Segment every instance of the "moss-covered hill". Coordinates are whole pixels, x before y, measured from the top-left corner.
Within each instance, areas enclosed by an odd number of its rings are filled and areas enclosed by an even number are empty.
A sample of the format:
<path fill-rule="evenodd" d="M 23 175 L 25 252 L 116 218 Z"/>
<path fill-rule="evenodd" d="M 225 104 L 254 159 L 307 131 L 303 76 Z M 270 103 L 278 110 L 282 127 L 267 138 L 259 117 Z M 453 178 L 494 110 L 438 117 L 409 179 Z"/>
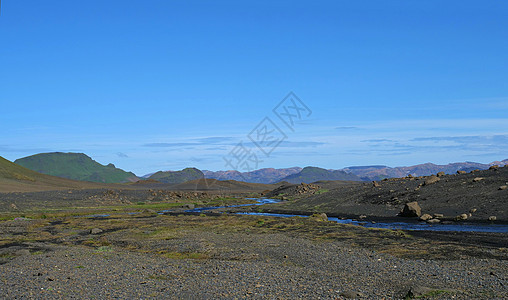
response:
<path fill-rule="evenodd" d="M 0 193 L 7 192 L 25 192 L 49 190 L 70 189 L 78 189 L 85 188 L 89 189 L 94 188 L 104 188 L 108 186 L 97 183 L 86 182 L 78 181 L 42 174 L 26 168 L 0 157 Z"/>
<path fill-rule="evenodd" d="M 15 163 L 32 170 L 41 173 L 75 180 L 108 183 L 116 183 L 133 182 L 138 180 L 135 174 L 116 168 L 112 163 L 105 166 L 95 161 L 85 154 L 79 153 L 67 153 L 55 152 L 53 153 L 42 153 L 15 160 Z"/>

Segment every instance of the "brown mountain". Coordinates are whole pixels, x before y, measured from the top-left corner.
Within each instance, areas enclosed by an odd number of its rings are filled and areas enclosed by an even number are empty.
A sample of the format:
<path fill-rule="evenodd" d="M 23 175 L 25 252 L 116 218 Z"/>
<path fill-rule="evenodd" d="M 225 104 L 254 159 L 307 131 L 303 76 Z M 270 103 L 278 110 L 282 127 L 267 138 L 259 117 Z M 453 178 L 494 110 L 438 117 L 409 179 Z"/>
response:
<path fill-rule="evenodd" d="M 447 174 L 453 174 L 460 170 L 463 171 L 469 172 L 476 169 L 483 170 L 487 169 L 493 165 L 498 165 L 503 166 L 508 164 L 508 160 L 496 161 L 489 164 L 485 164 L 473 162 L 468 162 L 452 163 L 445 165 L 437 165 L 432 163 L 428 163 L 411 166 L 398 167 L 376 166 L 359 166 L 344 168 L 343 170 L 349 173 L 351 173 L 360 177 L 364 180 L 378 180 L 386 178 L 397 178 L 404 177 L 410 174 L 414 176 L 426 176 L 438 173 L 439 172 L 444 172 Z"/>

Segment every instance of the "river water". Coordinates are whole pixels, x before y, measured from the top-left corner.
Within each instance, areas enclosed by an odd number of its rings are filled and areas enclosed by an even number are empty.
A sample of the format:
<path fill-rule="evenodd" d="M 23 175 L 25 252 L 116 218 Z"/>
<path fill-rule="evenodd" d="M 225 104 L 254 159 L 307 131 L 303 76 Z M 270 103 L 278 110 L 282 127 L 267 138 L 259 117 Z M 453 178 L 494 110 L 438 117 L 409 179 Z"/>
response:
<path fill-rule="evenodd" d="M 342 219 L 334 217 L 329 217 L 328 220 L 343 224 L 348 224 L 361 226 L 369 228 L 412 230 L 441 231 L 472 232 L 483 232 L 508 233 L 508 225 L 498 224 L 474 224 L 465 222 L 449 224 L 429 224 L 425 222 L 412 223 L 408 222 L 377 222 L 361 221 L 350 219 Z M 255 206 L 259 206 L 267 204 L 280 202 L 280 200 L 263 198 L 249 198 L 249 200 L 254 200 L 258 203 L 215 207 L 202 207 L 185 211 L 187 212 L 204 212 L 216 209 L 238 207 Z M 234 214 L 280 217 L 288 218 L 291 217 L 309 217 L 304 215 L 269 213 L 245 212 L 239 212 Z"/>

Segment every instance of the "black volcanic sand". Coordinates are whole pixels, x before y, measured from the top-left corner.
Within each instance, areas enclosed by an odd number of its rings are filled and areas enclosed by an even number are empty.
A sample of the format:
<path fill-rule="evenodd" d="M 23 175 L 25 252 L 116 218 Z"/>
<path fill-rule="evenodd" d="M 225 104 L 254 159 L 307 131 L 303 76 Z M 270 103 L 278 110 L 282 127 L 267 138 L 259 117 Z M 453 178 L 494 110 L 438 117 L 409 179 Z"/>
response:
<path fill-rule="evenodd" d="M 106 218 L 75 217 L 67 213 L 49 214 L 40 219 L 0 220 L 0 293 L 5 299 L 26 298 L 44 299 L 95 298 L 101 299 L 120 298 L 205 298 L 238 299 L 242 298 L 323 299 L 402 299 L 412 290 L 415 296 L 437 299 L 506 299 L 508 295 L 508 249 L 479 243 L 466 244 L 455 241 L 444 242 L 432 235 L 422 236 L 402 231 L 368 229 L 356 226 L 342 225 L 313 218 L 277 218 L 253 216 L 182 216 L 160 215 L 148 212 L 132 215 L 119 211 Z M 506 235 L 490 234 L 491 239 L 506 240 Z"/>
<path fill-rule="evenodd" d="M 429 177 L 394 179 L 379 181 L 376 185 L 371 182 L 345 185 L 339 182 L 334 186 L 334 182 L 317 183 L 322 189 L 315 189 L 303 194 L 295 193 L 296 189 L 295 185 L 288 185 L 268 194 L 269 197 L 282 197 L 292 200 L 277 204 L 271 204 L 263 207 L 265 211 L 310 214 L 314 212 L 323 212 L 333 216 L 357 217 L 365 214 L 368 218 L 383 217 L 395 217 L 407 202 L 417 201 L 422 209 L 422 213 L 432 214 L 436 213 L 443 214 L 450 219 L 464 213 L 469 214 L 472 209 L 476 209 L 468 219 L 468 221 L 487 221 L 490 216 L 496 216 L 498 223 L 508 223 L 508 189 L 500 189 L 503 185 L 508 185 L 508 167 L 474 172 L 466 174 L 441 176 L 439 181 L 428 185 L 424 183 Z"/>

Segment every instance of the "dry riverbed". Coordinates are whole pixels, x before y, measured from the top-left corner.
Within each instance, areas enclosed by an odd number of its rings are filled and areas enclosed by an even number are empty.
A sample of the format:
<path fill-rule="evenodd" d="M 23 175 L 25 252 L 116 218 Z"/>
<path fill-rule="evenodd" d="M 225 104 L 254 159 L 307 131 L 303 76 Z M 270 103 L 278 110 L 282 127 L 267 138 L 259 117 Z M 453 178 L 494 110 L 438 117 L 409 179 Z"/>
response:
<path fill-rule="evenodd" d="M 428 233 L 371 229 L 322 221 L 317 218 L 281 218 L 254 216 L 161 215 L 149 210 L 134 214 L 131 207 L 117 210 L 108 217 L 88 217 L 75 211 L 34 214 L 14 220 L 12 214 L 0 222 L 0 293 L 5 298 L 93 298 L 98 299 L 121 298 L 227 298 L 335 299 L 348 298 L 381 299 L 403 298 L 407 296 L 444 299 L 508 299 L 508 251 L 506 247 L 507 234 L 466 234 Z"/>

